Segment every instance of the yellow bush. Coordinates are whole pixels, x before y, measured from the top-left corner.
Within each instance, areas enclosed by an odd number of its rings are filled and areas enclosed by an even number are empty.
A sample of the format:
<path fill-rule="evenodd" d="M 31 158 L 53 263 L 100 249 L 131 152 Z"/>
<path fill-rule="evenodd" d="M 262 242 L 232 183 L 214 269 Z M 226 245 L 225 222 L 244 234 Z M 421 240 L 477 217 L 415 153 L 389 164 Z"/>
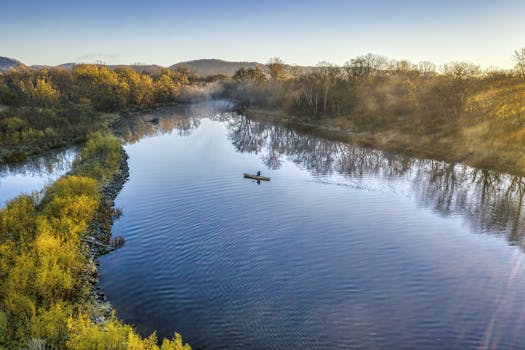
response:
<path fill-rule="evenodd" d="M 68 324 L 70 337 L 67 343 L 68 349 L 83 350 L 104 350 L 108 349 L 117 350 L 192 350 L 189 345 L 183 344 L 181 336 L 176 333 L 173 340 L 164 339 L 160 348 L 157 344 L 157 338 L 155 332 L 147 338 L 142 338 L 136 334 L 131 326 L 123 324 L 114 318 L 104 325 L 94 324 L 87 315 L 83 314 L 76 318 L 70 318 Z"/>
<path fill-rule="evenodd" d="M 33 200 L 29 195 L 24 195 L 14 199 L 7 203 L 6 207 L 0 211 L 0 243 L 15 241 L 22 245 L 29 243 L 34 239 L 36 207 Z"/>
<path fill-rule="evenodd" d="M 53 231 L 53 227 L 45 220 L 39 226 L 39 234 L 35 241 L 34 250 L 37 257 L 38 267 L 35 279 L 35 290 L 43 299 L 51 303 L 70 298 L 75 295 L 82 295 L 84 291 L 81 285 L 80 276 L 82 270 L 85 264 L 85 258 L 80 251 L 80 233 L 86 230 L 83 226 L 76 237 L 74 233 L 69 237 L 64 238 L 60 235 Z"/>
<path fill-rule="evenodd" d="M 48 308 L 40 308 L 37 315 L 33 317 L 31 328 L 31 335 L 36 338 L 45 339 L 47 344 L 57 347 L 64 343 L 68 336 L 68 328 L 67 321 L 72 314 L 72 310 L 71 306 L 63 302 L 59 302 L 52 305 Z"/>
<path fill-rule="evenodd" d="M 8 323 L 6 313 L 0 310 L 0 344 L 2 344 L 6 342 L 7 338 L 7 331 Z M 1 345 L 0 348 L 1 350 Z"/>
<path fill-rule="evenodd" d="M 56 181 L 46 192 L 46 197 L 52 198 L 56 196 L 63 197 L 67 197 L 71 198 L 76 196 L 85 195 L 92 197 L 98 198 L 99 185 L 96 180 L 88 177 L 78 176 L 67 176 Z"/>
<path fill-rule="evenodd" d="M 173 340 L 164 339 L 160 348 L 160 350 L 191 350 L 191 346 L 183 343 L 181 335 L 177 333 L 175 333 L 174 338 Z"/>
<path fill-rule="evenodd" d="M 55 233 L 65 239 L 70 238 L 74 238 L 82 234 L 92 219 L 95 211 L 99 204 L 97 199 L 86 195 L 80 195 L 73 197 L 68 197 L 60 196 L 54 197 L 52 201 L 48 204 L 44 210 L 44 214 L 46 214 L 52 227 Z"/>
<path fill-rule="evenodd" d="M 0 212 L 0 349 L 25 347 L 31 339 L 59 349 L 84 350 L 130 349 L 137 350 L 188 350 L 189 346 L 183 345 L 179 334 L 172 340 L 164 340 L 159 349 L 155 333 L 145 339 L 136 334 L 131 326 L 123 324 L 113 316 L 106 322 L 96 325 L 85 312 L 90 312 L 92 305 L 78 301 L 86 300 L 89 284 L 82 275 L 88 259 L 82 250 L 82 239 L 100 204 L 99 190 L 118 170 L 121 156 L 119 143 L 116 138 L 98 133 L 93 135 L 82 152 L 82 158 L 76 165 L 75 174 L 60 179 L 48 188 L 41 204 L 37 207 L 30 196 L 20 196 L 9 203 Z"/>
<path fill-rule="evenodd" d="M 111 135 L 98 132 L 96 132 L 91 134 L 77 161 L 77 164 L 83 163 L 80 170 L 84 176 L 88 176 L 101 182 L 101 183 L 105 183 L 111 179 L 113 175 L 117 173 L 120 165 L 121 156 L 120 149 L 120 143 L 117 138 Z"/>

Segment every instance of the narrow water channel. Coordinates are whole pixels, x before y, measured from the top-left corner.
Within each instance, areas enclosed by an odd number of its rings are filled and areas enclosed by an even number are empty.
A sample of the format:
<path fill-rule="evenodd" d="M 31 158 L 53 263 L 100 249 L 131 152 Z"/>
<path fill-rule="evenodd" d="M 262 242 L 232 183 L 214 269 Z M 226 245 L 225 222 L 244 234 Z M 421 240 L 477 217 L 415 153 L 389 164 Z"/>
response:
<path fill-rule="evenodd" d="M 0 208 L 6 205 L 9 200 L 21 194 L 29 194 L 35 191 L 39 191 L 66 173 L 71 170 L 72 164 L 78 152 L 78 147 L 75 146 L 64 149 L 48 151 L 45 154 L 29 157 L 26 161 L 0 165 Z"/>

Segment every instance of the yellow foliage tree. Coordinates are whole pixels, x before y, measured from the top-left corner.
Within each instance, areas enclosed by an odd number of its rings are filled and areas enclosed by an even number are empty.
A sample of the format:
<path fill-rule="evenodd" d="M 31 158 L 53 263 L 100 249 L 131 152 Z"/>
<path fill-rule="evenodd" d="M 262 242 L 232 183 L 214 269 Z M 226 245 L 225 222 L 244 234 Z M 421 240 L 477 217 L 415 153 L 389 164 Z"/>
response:
<path fill-rule="evenodd" d="M 50 81 L 46 70 L 41 70 L 36 77 L 30 73 L 23 76 L 19 81 L 19 88 L 26 100 L 28 104 L 44 107 L 50 106 L 56 103 L 59 97 L 59 93 Z"/>

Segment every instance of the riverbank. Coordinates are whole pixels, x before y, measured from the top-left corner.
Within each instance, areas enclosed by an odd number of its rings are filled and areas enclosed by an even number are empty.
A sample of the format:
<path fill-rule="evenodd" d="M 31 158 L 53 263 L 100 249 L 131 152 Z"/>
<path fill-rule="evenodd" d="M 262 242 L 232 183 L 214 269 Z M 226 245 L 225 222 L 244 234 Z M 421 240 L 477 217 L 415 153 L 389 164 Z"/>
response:
<path fill-rule="evenodd" d="M 91 272 L 88 275 L 88 281 L 92 288 L 91 295 L 95 311 L 92 315 L 92 319 L 98 323 L 103 323 L 109 319 L 115 310 L 107 300 L 105 294 L 97 285 L 99 281 L 99 274 L 98 269 L 99 263 L 98 258 L 122 246 L 125 241 L 123 237 L 112 237 L 112 227 L 114 220 L 121 216 L 121 211 L 115 207 L 115 200 L 121 190 L 129 177 L 128 156 L 124 149 L 121 146 L 120 157 L 120 163 L 118 172 L 114 176 L 110 183 L 103 187 L 100 192 L 101 197 L 100 204 L 95 216 L 88 229 L 88 232 L 84 241 L 89 248 L 89 252 L 90 262 L 87 270 Z"/>
<path fill-rule="evenodd" d="M 127 157 L 118 139 L 110 134 L 98 133 L 91 135 L 83 148 L 70 173 L 58 180 L 47 188 L 43 196 L 22 195 L 10 201 L 0 212 L 0 329 L 0 348 L 35 348 L 78 349 L 108 348 L 119 349 L 137 348 L 160 349 L 189 349 L 188 345 L 183 344 L 180 335 L 176 334 L 173 340 L 164 339 L 160 348 L 155 333 L 147 338 L 140 337 L 132 326 L 124 324 L 117 319 L 114 311 L 96 288 L 98 277 L 96 258 L 121 244 L 123 240 L 111 239 L 111 225 L 119 211 L 114 208 L 114 200 L 128 177 Z"/>
<path fill-rule="evenodd" d="M 4 108 L 0 113 L 0 163 L 9 163 L 22 161 L 31 156 L 41 154 L 47 151 L 85 142 L 90 133 L 109 130 L 110 126 L 120 119 L 122 113 L 102 113 L 94 111 L 88 106 L 70 106 L 66 108 L 34 108 L 28 107 Z"/>
<path fill-rule="evenodd" d="M 25 107 L 13 108 L 0 105 L 0 164 L 21 162 L 32 156 L 38 155 L 51 150 L 84 143 L 90 133 L 101 131 L 109 132 L 115 124 L 124 119 L 172 108 L 181 104 L 186 104 L 190 102 L 179 101 L 168 103 L 161 103 L 146 107 L 138 107 L 123 109 L 113 113 L 99 112 L 95 111 L 88 106 L 71 106 L 67 108 L 29 108 Z"/>
<path fill-rule="evenodd" d="M 351 117 L 341 117 L 318 120 L 305 117 L 293 116 L 281 110 L 270 110 L 250 107 L 237 110 L 241 113 L 254 120 L 276 123 L 299 129 L 326 138 L 345 142 L 362 147 L 369 147 L 413 157 L 441 160 L 451 163 L 462 163 L 482 169 L 489 169 L 520 176 L 525 176 L 525 146 L 514 140 L 519 129 L 509 133 L 507 138 L 497 140 L 486 138 L 487 133 L 491 131 L 490 126 L 482 121 L 472 121 L 470 126 L 452 129 L 448 124 L 435 125 L 431 122 L 415 124 L 412 120 L 378 127 L 373 124 L 353 123 Z"/>

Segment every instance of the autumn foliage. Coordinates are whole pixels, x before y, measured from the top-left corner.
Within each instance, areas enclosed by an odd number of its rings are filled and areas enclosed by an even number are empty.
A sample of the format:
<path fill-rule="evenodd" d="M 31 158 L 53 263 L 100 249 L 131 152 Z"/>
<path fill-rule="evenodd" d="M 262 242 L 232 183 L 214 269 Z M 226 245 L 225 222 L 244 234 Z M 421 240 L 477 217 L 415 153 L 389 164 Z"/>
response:
<path fill-rule="evenodd" d="M 60 68 L 37 69 L 20 68 L 0 76 L 0 162 L 5 161 L 10 162 L 22 160 L 28 155 L 41 153 L 46 150 L 85 141 L 87 135 L 95 131 L 104 129 L 119 117 L 114 113 L 151 107 L 161 104 L 172 104 L 176 102 L 182 89 L 190 84 L 191 74 L 183 70 L 173 70 L 159 67 L 149 73 L 140 73 L 136 70 L 126 67 L 111 69 L 104 65 L 79 64 L 68 70 Z"/>
<path fill-rule="evenodd" d="M 131 326 L 123 324 L 113 316 L 102 322 L 95 323 L 91 317 L 96 311 L 90 295 L 90 287 L 85 275 L 94 267 L 84 240 L 89 226 L 101 204 L 100 191 L 102 186 L 108 183 L 118 170 L 121 159 L 120 144 L 115 137 L 99 133 L 92 135 L 84 148 L 72 174 L 59 179 L 46 190 L 43 199 L 36 195 L 23 195 L 10 201 L 0 212 L 0 349 L 29 347 L 51 349 L 83 349 L 87 350 L 126 349 L 189 349 L 177 334 L 173 340 L 164 340 L 159 347 L 155 333 L 145 339 L 139 336 Z"/>

